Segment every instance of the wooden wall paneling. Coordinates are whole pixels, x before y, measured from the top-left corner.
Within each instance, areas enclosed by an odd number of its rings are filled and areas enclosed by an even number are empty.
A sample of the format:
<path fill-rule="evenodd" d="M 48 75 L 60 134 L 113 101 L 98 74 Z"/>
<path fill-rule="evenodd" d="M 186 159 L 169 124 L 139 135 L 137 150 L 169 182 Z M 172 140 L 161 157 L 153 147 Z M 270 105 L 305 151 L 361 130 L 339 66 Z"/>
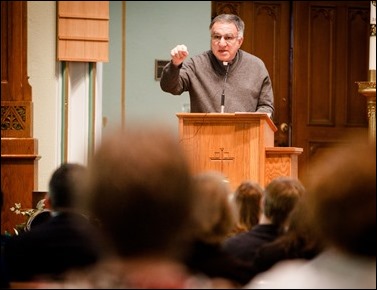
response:
<path fill-rule="evenodd" d="M 38 161 L 40 158 L 37 154 L 37 149 L 38 143 L 36 139 L 30 138 L 22 138 L 3 139 L 2 137 L 1 144 L 1 189 L 4 195 L 3 206 L 1 220 L 1 230 L 3 234 L 6 231 L 14 235 L 14 228 L 19 224 L 25 222 L 25 217 L 21 215 L 17 215 L 9 209 L 17 203 L 21 203 L 22 208 L 32 208 L 33 204 L 33 191 L 37 183 L 38 165 Z"/>
<path fill-rule="evenodd" d="M 1 1 L 1 124 L 1 189 L 3 193 L 3 206 L 1 210 L 1 233 L 7 231 L 13 234 L 13 227 L 22 222 L 23 217 L 15 214 L 9 210 L 16 203 L 21 203 L 22 207 L 30 208 L 32 204 L 32 193 L 37 184 L 38 164 L 38 142 L 33 137 L 33 111 L 31 89 L 27 74 L 27 1 Z"/>
<path fill-rule="evenodd" d="M 337 85 L 336 78 L 337 54 L 336 50 L 337 48 L 335 34 L 336 36 L 337 17 L 335 7 L 329 6 L 325 7 L 321 5 L 311 7 L 309 16 L 308 37 L 308 54 L 310 57 L 308 60 L 308 70 L 307 74 L 309 81 L 307 85 L 307 92 L 306 96 L 307 100 L 307 124 L 313 126 L 335 126 L 336 93 Z"/>
<path fill-rule="evenodd" d="M 292 137 L 293 144 L 304 149 L 303 154 L 299 156 L 299 177 L 310 175 L 310 164 L 327 152 L 332 152 L 336 146 L 342 144 L 349 136 L 354 135 L 365 136 L 368 132 L 368 123 L 366 109 L 366 100 L 357 92 L 358 88 L 356 81 L 367 80 L 368 74 L 367 49 L 369 42 L 369 1 L 305 1 L 295 1 L 294 6 L 294 26 L 294 45 L 292 95 L 293 100 L 292 104 L 293 124 L 294 129 Z"/>
<path fill-rule="evenodd" d="M 348 69 L 345 70 L 344 80 L 346 80 L 345 95 L 346 108 L 345 115 L 343 122 L 348 127 L 365 127 L 367 120 L 367 110 L 366 99 L 358 91 L 358 86 L 354 84 L 354 81 L 368 81 L 368 72 L 367 68 L 369 67 L 369 41 L 366 40 L 369 38 L 369 29 L 370 15 L 368 10 L 356 6 L 354 7 L 350 7 L 346 15 L 347 19 L 347 32 L 345 47 L 347 47 L 345 56 Z"/>
<path fill-rule="evenodd" d="M 275 146 L 290 146 L 289 131 L 284 131 L 280 129 L 280 124 L 284 123 L 290 126 L 289 101 L 289 46 L 290 42 L 289 25 L 289 16 L 290 10 L 289 1 L 252 1 L 246 5 L 247 9 L 242 14 L 242 18 L 245 19 L 246 23 L 250 22 L 249 27 L 245 31 L 245 38 L 249 39 L 251 47 L 250 52 L 263 60 L 269 72 L 272 81 L 274 93 L 274 102 L 275 110 L 273 118 L 274 122 L 278 129 L 275 134 Z"/>
<path fill-rule="evenodd" d="M 1 100 L 10 101 L 31 101 L 31 87 L 28 82 L 27 69 L 27 51 L 26 47 L 27 43 L 27 4 L 22 1 L 1 1 L 1 84 Z"/>

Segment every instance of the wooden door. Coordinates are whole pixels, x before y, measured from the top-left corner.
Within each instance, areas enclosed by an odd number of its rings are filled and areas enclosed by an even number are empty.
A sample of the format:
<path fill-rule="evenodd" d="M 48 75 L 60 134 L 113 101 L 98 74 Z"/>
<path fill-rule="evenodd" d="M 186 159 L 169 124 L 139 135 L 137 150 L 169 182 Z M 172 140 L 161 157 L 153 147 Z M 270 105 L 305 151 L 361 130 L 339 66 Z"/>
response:
<path fill-rule="evenodd" d="M 300 177 L 310 173 L 310 164 L 321 154 L 334 149 L 336 145 L 345 142 L 345 138 L 352 134 L 367 134 L 368 127 L 366 98 L 358 93 L 358 87 L 355 81 L 368 81 L 368 74 L 370 1 L 296 1 L 293 6 L 293 27 L 294 35 L 293 58 L 292 93 L 292 143 L 305 149 L 299 158 Z"/>
<path fill-rule="evenodd" d="M 245 31 L 243 49 L 261 58 L 265 63 L 272 79 L 275 101 L 275 111 L 273 120 L 278 130 L 275 134 L 275 146 L 291 146 L 303 148 L 303 152 L 299 157 L 299 177 L 309 174 L 310 164 L 319 154 L 332 148 L 345 140 L 345 137 L 353 133 L 367 134 L 368 123 L 365 97 L 358 94 L 356 81 L 367 81 L 368 77 L 369 17 L 370 1 L 212 1 L 212 17 L 221 13 L 233 13 L 238 15 L 245 21 Z"/>

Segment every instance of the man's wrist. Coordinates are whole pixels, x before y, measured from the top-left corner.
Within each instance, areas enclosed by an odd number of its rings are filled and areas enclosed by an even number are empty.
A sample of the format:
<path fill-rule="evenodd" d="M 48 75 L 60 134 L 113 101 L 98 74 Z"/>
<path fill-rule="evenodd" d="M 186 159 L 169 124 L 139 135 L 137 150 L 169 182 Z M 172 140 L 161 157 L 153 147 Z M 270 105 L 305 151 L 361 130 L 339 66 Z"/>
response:
<path fill-rule="evenodd" d="M 182 62 L 178 64 L 176 64 L 172 61 L 174 60 L 171 60 L 171 65 L 174 67 L 178 69 L 182 67 Z"/>

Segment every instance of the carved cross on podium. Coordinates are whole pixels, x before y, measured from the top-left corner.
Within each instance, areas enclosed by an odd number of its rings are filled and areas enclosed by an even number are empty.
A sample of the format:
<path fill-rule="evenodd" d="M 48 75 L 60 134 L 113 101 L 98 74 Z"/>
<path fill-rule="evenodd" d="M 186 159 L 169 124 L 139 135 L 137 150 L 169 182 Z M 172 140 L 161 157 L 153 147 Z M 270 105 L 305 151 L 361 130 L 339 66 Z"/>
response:
<path fill-rule="evenodd" d="M 230 155 L 228 151 L 224 151 L 224 148 L 220 148 L 220 152 L 216 151 L 214 152 L 215 156 L 211 157 L 210 156 L 210 160 L 215 161 L 220 161 L 221 163 L 221 172 L 223 172 L 223 162 L 226 161 L 232 161 L 236 158 L 228 156 Z"/>

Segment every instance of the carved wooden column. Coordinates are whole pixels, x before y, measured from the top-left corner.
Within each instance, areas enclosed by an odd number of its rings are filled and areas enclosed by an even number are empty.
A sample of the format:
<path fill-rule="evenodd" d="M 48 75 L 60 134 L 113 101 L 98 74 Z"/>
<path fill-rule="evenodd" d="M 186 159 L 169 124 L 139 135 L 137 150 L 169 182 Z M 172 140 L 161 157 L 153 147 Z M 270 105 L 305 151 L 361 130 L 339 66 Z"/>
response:
<path fill-rule="evenodd" d="M 10 211 L 10 207 L 17 202 L 28 208 L 32 207 L 32 193 L 37 185 L 38 163 L 38 145 L 37 140 L 33 138 L 33 113 L 31 87 L 28 82 L 27 69 L 27 1 L 1 1 L 1 115 L 1 189 L 3 193 L 3 203 L 1 211 L 1 233 L 7 232 L 14 234 L 13 228 L 24 221 L 24 217 L 17 215 Z"/>

